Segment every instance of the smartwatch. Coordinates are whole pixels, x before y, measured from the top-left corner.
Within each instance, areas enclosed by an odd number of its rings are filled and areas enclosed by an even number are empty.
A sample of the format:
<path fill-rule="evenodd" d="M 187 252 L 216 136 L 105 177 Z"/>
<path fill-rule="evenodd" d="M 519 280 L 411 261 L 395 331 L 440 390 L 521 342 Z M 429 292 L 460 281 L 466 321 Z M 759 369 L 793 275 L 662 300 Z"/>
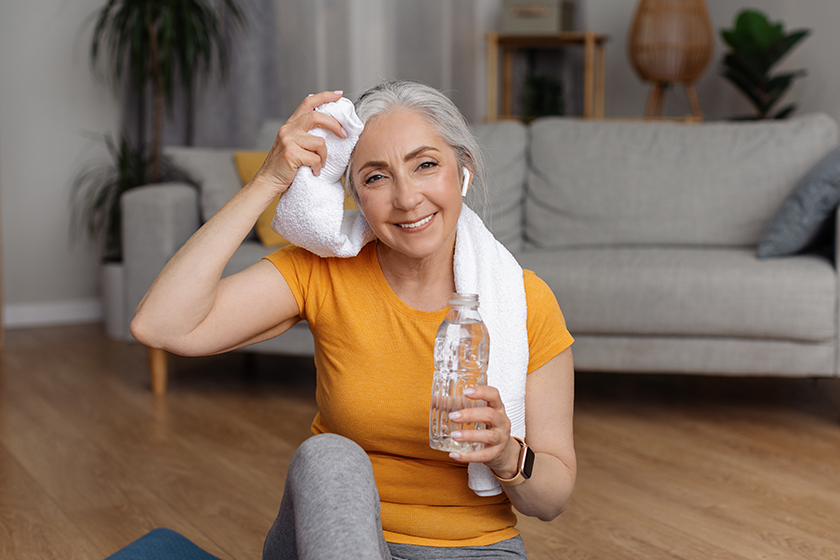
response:
<path fill-rule="evenodd" d="M 532 474 L 535 457 L 533 450 L 520 438 L 512 436 L 521 447 L 518 463 L 518 472 L 513 478 L 504 478 L 500 477 L 494 472 L 494 476 L 501 482 L 509 486 L 515 486 L 521 484 L 530 478 Z"/>

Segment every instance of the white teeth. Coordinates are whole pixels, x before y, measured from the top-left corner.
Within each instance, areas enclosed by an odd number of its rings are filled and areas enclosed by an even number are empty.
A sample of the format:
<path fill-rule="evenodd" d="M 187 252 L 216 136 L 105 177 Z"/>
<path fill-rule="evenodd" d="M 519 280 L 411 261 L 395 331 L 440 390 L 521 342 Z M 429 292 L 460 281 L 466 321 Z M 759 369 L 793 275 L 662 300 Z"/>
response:
<path fill-rule="evenodd" d="M 432 219 L 433 215 L 427 217 L 414 223 L 408 224 L 397 224 L 399 227 L 407 229 L 416 228 L 421 226 L 428 222 Z"/>

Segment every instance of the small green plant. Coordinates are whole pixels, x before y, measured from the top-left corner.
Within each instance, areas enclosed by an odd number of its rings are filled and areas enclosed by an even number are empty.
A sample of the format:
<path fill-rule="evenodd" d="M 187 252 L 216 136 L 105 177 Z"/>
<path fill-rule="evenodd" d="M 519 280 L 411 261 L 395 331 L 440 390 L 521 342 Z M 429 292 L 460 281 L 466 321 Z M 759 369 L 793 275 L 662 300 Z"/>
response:
<path fill-rule="evenodd" d="M 109 134 L 104 139 L 111 161 L 86 166 L 76 177 L 71 186 L 71 234 L 75 239 L 84 231 L 90 238 L 101 243 L 103 261 L 122 261 L 120 196 L 129 190 L 150 183 L 150 156 L 132 146 L 124 135 L 117 144 Z M 194 184 L 187 174 L 177 168 L 165 157 L 161 157 L 159 173 L 161 181 L 179 181 Z"/>
<path fill-rule="evenodd" d="M 539 75 L 532 72 L 525 76 L 523 84 L 523 92 L 521 98 L 521 117 L 523 121 L 529 122 L 539 117 L 548 116 L 560 116 L 565 114 L 565 100 L 563 92 L 563 84 L 560 77 L 551 75 Z"/>
<path fill-rule="evenodd" d="M 741 11 L 737 16 L 733 28 L 721 30 L 721 36 L 730 49 L 723 59 L 723 76 L 742 92 L 755 107 L 757 114 L 752 116 L 739 117 L 743 120 L 772 118 L 777 119 L 787 118 L 797 108 L 793 102 L 774 112 L 774 108 L 790 87 L 795 79 L 805 75 L 805 70 L 799 70 L 771 75 L 772 68 L 796 45 L 810 34 L 810 30 L 802 29 L 786 33 L 781 22 L 771 23 L 766 15 L 756 10 L 749 9 Z"/>

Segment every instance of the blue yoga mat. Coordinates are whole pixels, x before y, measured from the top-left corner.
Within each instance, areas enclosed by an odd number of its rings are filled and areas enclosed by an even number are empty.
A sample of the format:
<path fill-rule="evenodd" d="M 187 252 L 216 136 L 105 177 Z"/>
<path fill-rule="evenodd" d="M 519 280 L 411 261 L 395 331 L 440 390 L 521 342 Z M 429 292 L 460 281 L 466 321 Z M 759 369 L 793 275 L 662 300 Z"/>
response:
<path fill-rule="evenodd" d="M 217 557 L 205 551 L 180 534 L 172 530 L 164 528 L 154 530 L 104 560 L 219 560 Z"/>

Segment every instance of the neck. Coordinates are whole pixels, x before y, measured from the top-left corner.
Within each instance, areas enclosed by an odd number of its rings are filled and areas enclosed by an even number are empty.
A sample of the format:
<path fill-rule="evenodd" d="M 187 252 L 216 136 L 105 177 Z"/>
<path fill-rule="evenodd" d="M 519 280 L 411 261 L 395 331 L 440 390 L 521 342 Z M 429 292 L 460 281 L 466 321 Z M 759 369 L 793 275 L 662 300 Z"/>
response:
<path fill-rule="evenodd" d="M 380 267 L 390 287 L 402 301 L 414 308 L 423 311 L 437 311 L 447 306 L 451 294 L 455 289 L 453 266 L 454 256 L 454 234 L 451 242 L 428 257 L 421 259 L 412 258 L 400 253 L 377 241 L 376 252 Z"/>

